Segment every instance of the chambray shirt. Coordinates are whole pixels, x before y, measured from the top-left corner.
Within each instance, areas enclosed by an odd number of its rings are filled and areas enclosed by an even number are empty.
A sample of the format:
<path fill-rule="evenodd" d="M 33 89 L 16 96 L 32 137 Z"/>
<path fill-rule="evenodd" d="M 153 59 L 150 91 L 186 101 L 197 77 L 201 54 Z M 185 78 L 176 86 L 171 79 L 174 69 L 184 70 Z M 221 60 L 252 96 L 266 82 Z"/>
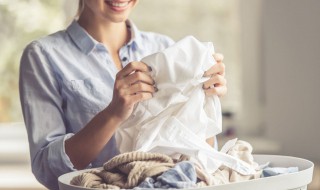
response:
<path fill-rule="evenodd" d="M 58 189 L 58 185 L 57 178 L 61 175 L 75 170 L 73 165 L 65 152 L 64 142 L 82 128 L 99 112 L 108 106 L 112 98 L 115 76 L 118 71 L 113 62 L 111 56 L 105 46 L 95 40 L 75 21 L 67 29 L 50 35 L 32 42 L 26 47 L 21 59 L 19 84 L 22 109 L 28 136 L 32 166 L 32 170 L 38 181 L 50 189 Z M 138 61 L 146 56 L 164 49 L 175 42 L 171 39 L 160 34 L 139 31 L 132 22 L 127 21 L 127 25 L 131 32 L 131 40 L 120 49 L 119 53 L 123 67 L 132 61 Z M 113 137 L 99 155 L 88 167 L 100 167 L 105 162 L 117 154 L 115 139 Z"/>

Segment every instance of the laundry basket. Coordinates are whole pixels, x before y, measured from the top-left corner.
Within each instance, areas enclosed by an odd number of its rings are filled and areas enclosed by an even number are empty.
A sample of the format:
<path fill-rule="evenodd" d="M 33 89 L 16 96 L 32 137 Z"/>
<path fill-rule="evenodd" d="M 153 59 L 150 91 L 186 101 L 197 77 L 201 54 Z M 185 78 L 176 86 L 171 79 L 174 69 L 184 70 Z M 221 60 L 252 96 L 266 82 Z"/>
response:
<path fill-rule="evenodd" d="M 257 179 L 241 182 L 237 182 L 224 185 L 220 185 L 198 188 L 192 188 L 192 190 L 255 190 L 306 190 L 308 185 L 312 180 L 314 164 L 307 160 L 299 158 L 293 157 L 273 155 L 254 155 L 254 160 L 260 164 L 263 164 L 267 162 L 271 163 L 270 167 L 299 167 L 299 172 L 264 178 Z M 95 189 L 78 187 L 69 184 L 72 178 L 87 170 L 85 170 L 68 173 L 63 175 L 58 178 L 60 190 L 97 190 Z"/>

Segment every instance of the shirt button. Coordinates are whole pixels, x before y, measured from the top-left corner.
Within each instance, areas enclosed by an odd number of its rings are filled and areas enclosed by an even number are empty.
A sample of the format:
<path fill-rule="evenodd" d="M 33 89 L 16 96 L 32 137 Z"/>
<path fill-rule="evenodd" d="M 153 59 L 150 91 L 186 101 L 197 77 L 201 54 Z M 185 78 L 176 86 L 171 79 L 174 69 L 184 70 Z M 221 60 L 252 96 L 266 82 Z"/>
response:
<path fill-rule="evenodd" d="M 123 57 L 122 60 L 123 62 L 127 61 L 127 57 Z"/>

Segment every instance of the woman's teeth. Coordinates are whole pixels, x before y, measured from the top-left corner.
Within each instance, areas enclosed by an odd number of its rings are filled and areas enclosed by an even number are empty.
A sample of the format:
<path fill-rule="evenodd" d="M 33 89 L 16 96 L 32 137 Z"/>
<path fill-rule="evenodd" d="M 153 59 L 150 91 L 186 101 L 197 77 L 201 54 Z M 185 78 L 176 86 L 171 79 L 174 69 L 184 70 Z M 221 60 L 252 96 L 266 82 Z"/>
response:
<path fill-rule="evenodd" d="M 115 7 L 124 7 L 128 5 L 130 3 L 128 2 L 123 2 L 119 3 L 111 1 L 109 1 L 110 4 Z"/>

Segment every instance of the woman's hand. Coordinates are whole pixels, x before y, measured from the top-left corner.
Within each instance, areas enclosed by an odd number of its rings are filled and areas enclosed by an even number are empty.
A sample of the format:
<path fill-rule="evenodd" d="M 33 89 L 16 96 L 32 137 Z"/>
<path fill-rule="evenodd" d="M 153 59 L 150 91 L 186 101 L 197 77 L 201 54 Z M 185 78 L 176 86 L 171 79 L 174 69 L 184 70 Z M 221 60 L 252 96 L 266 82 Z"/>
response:
<path fill-rule="evenodd" d="M 152 68 L 141 62 L 131 62 L 120 71 L 116 74 L 116 80 L 114 85 L 113 98 L 109 106 L 108 106 L 110 113 L 122 122 L 126 120 L 131 114 L 136 103 L 152 98 L 152 94 L 158 90 L 155 86 L 155 83 L 150 74 L 151 69 Z"/>
<path fill-rule="evenodd" d="M 153 93 L 157 90 L 154 86 L 154 81 L 150 75 L 150 68 L 145 64 L 141 62 L 132 62 L 117 73 L 114 88 L 112 101 L 106 109 L 96 115 L 89 123 L 73 136 L 66 140 L 65 146 L 66 152 L 76 169 L 83 169 L 96 158 L 112 137 L 118 126 L 130 116 L 133 110 L 134 105 L 138 102 L 151 98 Z"/>
<path fill-rule="evenodd" d="M 225 78 L 225 64 L 222 62 L 224 58 L 225 57 L 221 54 L 217 53 L 213 55 L 213 56 L 217 63 L 204 73 L 205 78 L 210 76 L 210 79 L 207 81 L 203 83 L 203 88 L 207 96 L 208 95 L 218 95 L 219 97 L 224 96 L 227 92 L 227 88 L 226 86 L 227 82 Z"/>

